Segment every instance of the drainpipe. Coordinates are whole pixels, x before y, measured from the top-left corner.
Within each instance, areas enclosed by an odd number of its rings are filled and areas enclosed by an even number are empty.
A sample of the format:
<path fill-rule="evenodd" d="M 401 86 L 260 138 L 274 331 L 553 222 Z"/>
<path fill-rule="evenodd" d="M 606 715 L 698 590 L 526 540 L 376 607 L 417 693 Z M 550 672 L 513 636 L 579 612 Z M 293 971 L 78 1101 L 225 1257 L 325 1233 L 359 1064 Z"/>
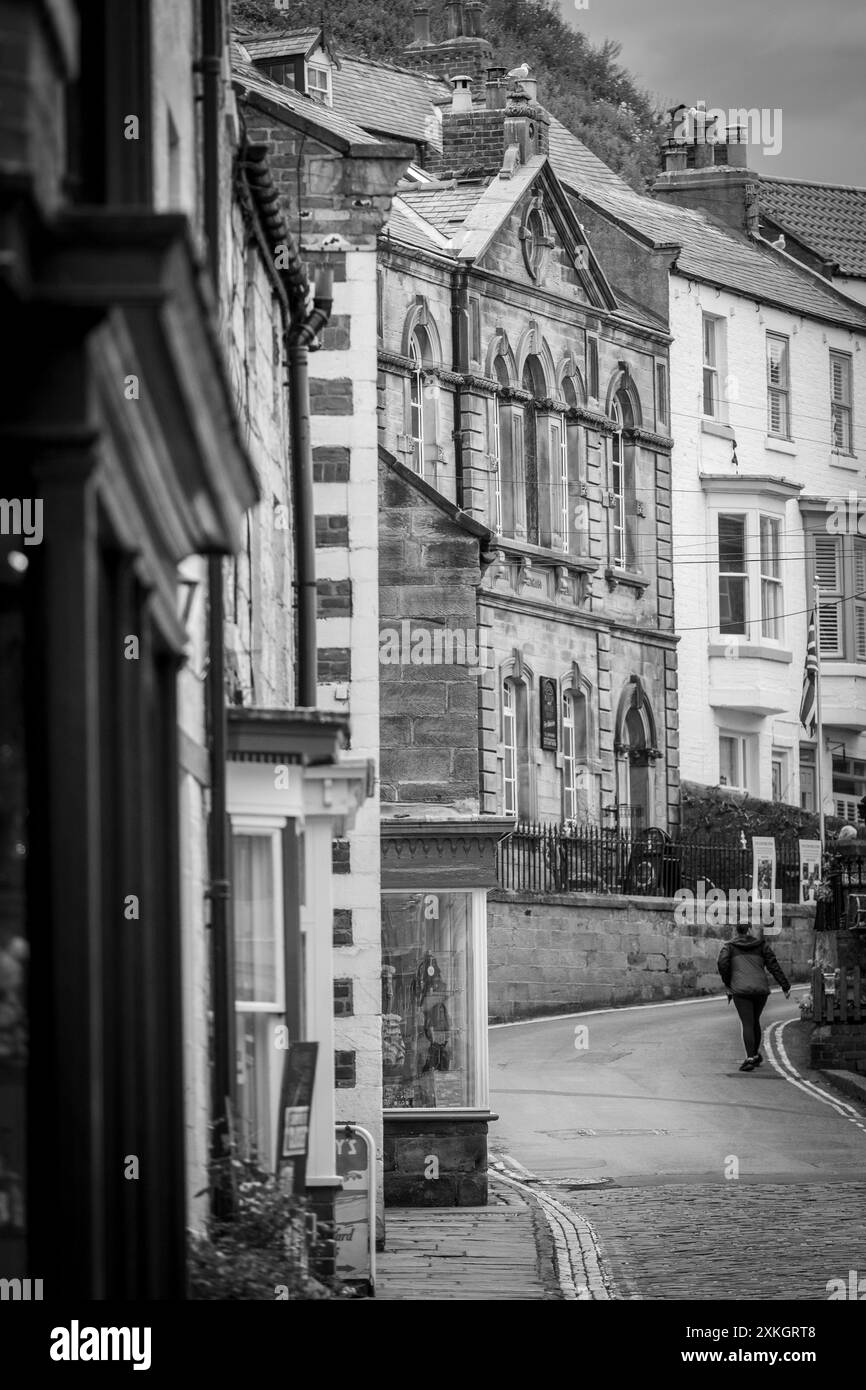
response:
<path fill-rule="evenodd" d="M 461 375 L 469 371 L 469 315 L 468 272 L 462 265 L 453 273 L 451 294 L 452 344 L 452 370 Z M 457 384 L 454 395 L 454 428 L 453 433 L 454 445 L 457 506 L 465 507 L 463 462 L 464 448 L 461 386 Z"/>
<path fill-rule="evenodd" d="M 315 571 L 315 524 L 308 368 L 308 353 L 315 348 L 317 335 L 329 320 L 332 306 L 332 271 L 327 268 L 321 272 L 315 291 L 312 310 L 308 312 L 306 302 L 296 290 L 290 300 L 292 318 L 288 338 L 290 437 L 296 501 L 296 541 L 298 596 L 298 700 L 301 707 L 315 707 L 317 700 L 316 578 Z"/>
<path fill-rule="evenodd" d="M 233 1093 L 235 1058 L 232 942 L 231 935 L 226 778 L 227 750 L 227 724 L 225 702 L 224 604 L 222 556 L 208 556 L 208 587 L 209 591 L 207 711 L 210 740 L 211 803 L 209 828 L 210 869 L 211 997 L 212 1024 L 211 1158 L 218 1161 L 225 1158 L 230 1131 L 230 1110 Z M 202 55 L 199 66 L 203 89 L 204 217 L 208 262 L 215 295 L 219 299 L 220 275 L 220 91 L 223 56 L 223 0 L 201 0 Z M 229 1216 L 232 1205 L 230 1188 L 215 1192 L 215 1215 Z"/>

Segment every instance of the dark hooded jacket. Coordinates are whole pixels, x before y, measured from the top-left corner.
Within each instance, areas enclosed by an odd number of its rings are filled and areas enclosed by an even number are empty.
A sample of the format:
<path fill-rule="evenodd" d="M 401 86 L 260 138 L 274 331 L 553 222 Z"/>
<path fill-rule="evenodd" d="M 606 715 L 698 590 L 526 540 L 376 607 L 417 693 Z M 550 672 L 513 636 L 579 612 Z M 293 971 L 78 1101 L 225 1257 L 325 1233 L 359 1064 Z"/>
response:
<path fill-rule="evenodd" d="M 769 993 L 770 987 L 767 970 L 786 993 L 790 989 L 790 985 L 772 950 L 766 941 L 747 934 L 736 938 L 723 946 L 718 959 L 718 970 L 727 990 L 734 995 L 756 995 Z"/>

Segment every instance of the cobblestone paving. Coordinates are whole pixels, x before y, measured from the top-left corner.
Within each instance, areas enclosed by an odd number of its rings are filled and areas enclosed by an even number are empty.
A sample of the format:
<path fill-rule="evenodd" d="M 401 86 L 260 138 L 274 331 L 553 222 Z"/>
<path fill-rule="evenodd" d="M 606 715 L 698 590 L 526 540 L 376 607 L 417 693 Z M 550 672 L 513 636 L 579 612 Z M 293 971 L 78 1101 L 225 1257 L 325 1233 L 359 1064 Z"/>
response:
<path fill-rule="evenodd" d="M 625 1187 L 581 1193 L 556 1193 L 591 1222 L 600 1241 L 605 1265 L 615 1282 L 615 1297 L 651 1300 L 827 1300 L 827 1281 L 838 1277 L 847 1281 L 851 1268 L 866 1276 L 866 1182 L 805 1183 L 741 1183 L 731 1181 L 722 1186 L 702 1184 Z"/>

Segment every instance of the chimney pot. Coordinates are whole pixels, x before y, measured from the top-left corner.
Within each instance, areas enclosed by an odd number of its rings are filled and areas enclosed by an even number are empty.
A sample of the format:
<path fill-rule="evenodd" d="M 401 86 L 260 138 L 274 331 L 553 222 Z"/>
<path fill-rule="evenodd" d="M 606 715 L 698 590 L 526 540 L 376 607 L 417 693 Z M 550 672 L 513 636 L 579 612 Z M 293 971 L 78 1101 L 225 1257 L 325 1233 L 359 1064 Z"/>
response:
<path fill-rule="evenodd" d="M 430 14 L 429 7 L 425 5 L 416 5 L 413 10 L 414 34 L 414 44 L 421 46 L 429 46 L 431 41 L 430 36 Z"/>
<path fill-rule="evenodd" d="M 464 35 L 464 28 L 463 5 L 462 0 L 447 0 L 446 6 L 447 38 L 454 38 Z"/>
<path fill-rule="evenodd" d="M 687 146 L 685 142 L 675 139 L 670 139 L 666 144 L 664 155 L 666 172 L 684 171 L 687 167 Z"/>
<path fill-rule="evenodd" d="M 453 77 L 452 112 L 471 111 L 472 107 L 472 78 L 464 74 Z"/>
<path fill-rule="evenodd" d="M 469 36 L 476 37 L 480 37 L 482 33 L 482 7 L 481 0 L 468 0 L 465 6 L 466 24 L 465 32 Z"/>

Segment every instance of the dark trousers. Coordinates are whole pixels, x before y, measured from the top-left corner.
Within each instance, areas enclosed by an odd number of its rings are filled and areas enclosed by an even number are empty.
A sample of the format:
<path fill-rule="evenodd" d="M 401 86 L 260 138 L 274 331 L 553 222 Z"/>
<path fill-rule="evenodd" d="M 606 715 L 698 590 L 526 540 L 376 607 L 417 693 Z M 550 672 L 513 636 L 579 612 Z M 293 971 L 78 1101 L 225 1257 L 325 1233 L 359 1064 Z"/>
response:
<path fill-rule="evenodd" d="M 760 1025 L 760 1017 L 769 996 L 767 993 L 752 995 L 734 995 L 733 1000 L 742 1026 L 743 1040 L 747 1057 L 757 1056 L 760 1047 L 762 1032 Z"/>

